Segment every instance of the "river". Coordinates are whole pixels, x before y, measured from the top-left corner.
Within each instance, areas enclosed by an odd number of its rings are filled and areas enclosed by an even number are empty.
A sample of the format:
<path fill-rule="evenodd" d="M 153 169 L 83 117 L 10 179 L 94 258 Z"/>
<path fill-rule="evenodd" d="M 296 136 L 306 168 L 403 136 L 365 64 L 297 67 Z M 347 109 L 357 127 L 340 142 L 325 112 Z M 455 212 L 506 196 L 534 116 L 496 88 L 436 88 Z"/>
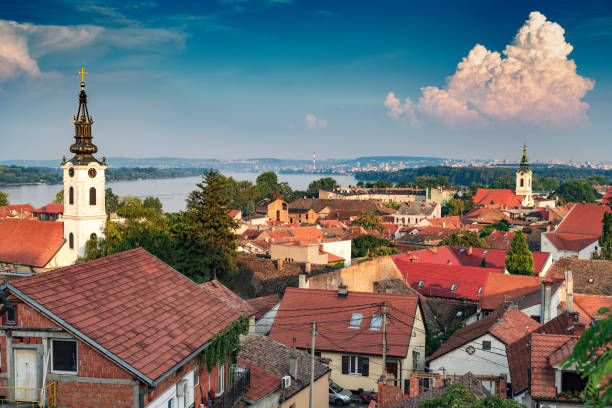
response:
<path fill-rule="evenodd" d="M 108 182 L 106 187 L 112 189 L 114 193 L 121 197 L 130 195 L 142 198 L 149 196 L 160 197 L 165 212 L 176 212 L 185 209 L 185 200 L 188 194 L 195 189 L 195 185 L 201 181 L 201 177 L 191 177 L 168 179 L 140 180 Z M 41 185 L 3 186 L 0 190 L 9 194 L 9 203 L 14 204 L 20 204 L 29 203 L 37 209 L 53 201 L 57 192 L 62 189 L 61 185 Z M 278 174 L 279 182 L 287 181 L 294 190 L 306 190 L 311 181 L 324 177 L 332 177 L 342 186 L 357 184 L 355 178 L 351 176 L 335 175 L 331 176 L 318 174 Z M 237 180 L 248 180 L 254 183 L 259 173 L 231 172 L 225 172 L 224 175 L 232 177 Z"/>

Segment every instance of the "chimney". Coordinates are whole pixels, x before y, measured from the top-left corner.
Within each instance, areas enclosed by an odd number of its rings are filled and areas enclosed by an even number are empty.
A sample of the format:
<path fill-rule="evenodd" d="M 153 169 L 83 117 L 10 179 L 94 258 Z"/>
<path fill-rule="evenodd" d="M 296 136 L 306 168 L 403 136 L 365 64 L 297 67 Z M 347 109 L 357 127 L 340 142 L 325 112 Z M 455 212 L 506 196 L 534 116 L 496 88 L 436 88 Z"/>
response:
<path fill-rule="evenodd" d="M 582 334 L 586 329 L 586 324 L 582 322 L 575 322 L 573 326 L 572 334 L 577 336 L 581 336 Z"/>
<path fill-rule="evenodd" d="M 297 361 L 296 344 L 296 339 L 297 338 L 293 337 L 293 343 L 289 360 L 289 375 L 295 379 L 297 379 L 298 367 Z"/>
<path fill-rule="evenodd" d="M 282 259 L 278 259 L 277 262 L 277 269 L 280 271 L 283 267 L 283 261 Z"/>
<path fill-rule="evenodd" d="M 550 311 L 551 313 L 551 302 L 552 282 L 548 280 L 543 280 L 541 286 L 541 302 L 540 319 L 540 323 L 543 324 L 547 323 L 551 318 Z"/>
<path fill-rule="evenodd" d="M 302 274 L 300 274 L 299 277 L 299 288 L 307 288 L 306 277 L 306 275 Z"/>
<path fill-rule="evenodd" d="M 338 287 L 338 297 L 343 298 L 347 298 L 348 296 L 348 286 L 344 285 L 345 284 L 340 284 Z"/>
<path fill-rule="evenodd" d="M 473 249 L 470 245 L 470 247 L 468 247 L 467 252 L 468 255 L 471 256 L 473 251 Z"/>
<path fill-rule="evenodd" d="M 572 271 L 565 271 L 565 275 L 566 295 L 566 309 L 568 313 L 572 313 L 573 311 L 573 276 Z"/>
<path fill-rule="evenodd" d="M 311 273 L 312 267 L 310 262 L 305 262 L 305 272 L 309 274 Z"/>

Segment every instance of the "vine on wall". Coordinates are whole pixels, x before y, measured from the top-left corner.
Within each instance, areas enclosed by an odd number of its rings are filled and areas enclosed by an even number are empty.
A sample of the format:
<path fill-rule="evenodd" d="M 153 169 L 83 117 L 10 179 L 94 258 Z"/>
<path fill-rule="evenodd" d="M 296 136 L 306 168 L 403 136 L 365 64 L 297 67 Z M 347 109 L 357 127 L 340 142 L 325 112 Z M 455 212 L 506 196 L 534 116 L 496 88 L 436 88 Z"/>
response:
<path fill-rule="evenodd" d="M 246 316 L 241 316 L 240 318 L 232 322 L 219 332 L 212 338 L 211 343 L 200 355 L 199 360 L 199 365 L 202 366 L 204 362 L 209 373 L 210 373 L 218 361 L 224 361 L 229 358 L 234 361 L 240 348 L 240 334 L 248 334 L 249 324 L 249 318 Z"/>

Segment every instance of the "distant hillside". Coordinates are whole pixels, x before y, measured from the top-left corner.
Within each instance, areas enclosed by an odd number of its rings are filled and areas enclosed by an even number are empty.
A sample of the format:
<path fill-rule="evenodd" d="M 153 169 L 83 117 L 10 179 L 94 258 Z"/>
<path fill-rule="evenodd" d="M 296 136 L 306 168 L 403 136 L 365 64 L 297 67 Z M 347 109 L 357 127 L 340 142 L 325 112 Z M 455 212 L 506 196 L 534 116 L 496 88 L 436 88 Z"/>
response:
<path fill-rule="evenodd" d="M 502 176 L 514 177 L 518 167 L 459 167 L 437 166 L 427 166 L 416 168 L 409 168 L 396 171 L 375 171 L 359 172 L 355 173 L 356 180 L 371 181 L 376 181 L 381 180 L 396 183 L 406 183 L 415 182 L 417 177 L 430 177 L 443 176 L 447 177 L 452 184 L 468 186 L 474 183 L 485 185 L 489 185 L 494 180 Z M 566 166 L 556 166 L 550 167 L 536 166 L 532 166 L 532 170 L 535 176 L 540 178 L 547 177 L 555 178 L 562 182 L 566 180 L 575 179 L 586 179 L 596 176 L 604 176 L 608 181 L 612 180 L 612 170 L 608 170 L 577 168 Z"/>

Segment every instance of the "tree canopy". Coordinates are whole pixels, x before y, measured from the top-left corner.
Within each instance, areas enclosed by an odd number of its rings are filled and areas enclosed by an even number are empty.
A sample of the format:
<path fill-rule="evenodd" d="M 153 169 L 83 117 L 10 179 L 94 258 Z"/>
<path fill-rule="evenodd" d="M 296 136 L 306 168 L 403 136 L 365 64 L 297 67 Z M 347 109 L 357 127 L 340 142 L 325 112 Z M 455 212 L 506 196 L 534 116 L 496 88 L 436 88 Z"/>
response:
<path fill-rule="evenodd" d="M 0 206 L 4 206 L 9 205 L 8 197 L 8 193 L 7 193 L 0 191 Z"/>
<path fill-rule="evenodd" d="M 488 248 L 488 245 L 485 240 L 479 237 L 477 232 L 464 229 L 454 233 L 450 234 L 441 240 L 440 245 L 464 246 L 469 247 Z"/>
<path fill-rule="evenodd" d="M 601 249 L 593 254 L 593 258 L 598 259 L 612 260 L 612 212 L 606 212 L 602 220 L 602 233 L 599 239 L 599 245 Z"/>
<path fill-rule="evenodd" d="M 494 189 L 514 189 L 515 187 L 515 179 L 509 176 L 503 176 L 496 178 L 489 186 L 489 188 Z"/>
<path fill-rule="evenodd" d="M 534 263 L 533 256 L 527 245 L 526 239 L 522 231 L 519 230 L 515 232 L 509 251 L 506 256 L 505 263 L 505 267 L 510 274 L 527 275 L 533 275 L 534 271 Z"/>
<path fill-rule="evenodd" d="M 597 197 L 597 193 L 589 181 L 573 180 L 562 183 L 557 189 L 556 194 L 565 202 L 581 202 L 594 203 Z"/>
<path fill-rule="evenodd" d="M 456 198 L 451 198 L 442 205 L 442 216 L 451 216 L 462 215 L 464 212 L 466 207 L 465 203 L 462 199 Z"/>
<path fill-rule="evenodd" d="M 396 249 L 392 247 L 390 243 L 386 240 L 372 235 L 362 235 L 352 240 L 351 247 L 352 257 L 355 258 L 370 256 L 383 256 L 397 253 Z"/>
<path fill-rule="evenodd" d="M 525 408 L 524 405 L 512 400 L 500 398 L 499 396 L 491 396 L 478 400 L 472 391 L 459 382 L 452 383 L 442 396 L 422 401 L 419 404 L 419 408 Z"/>
<path fill-rule="evenodd" d="M 333 191 L 335 189 L 339 187 L 339 186 L 335 179 L 331 177 L 326 177 L 315 180 L 310 183 L 306 192 L 306 197 L 310 197 L 319 198 L 319 190 Z"/>
<path fill-rule="evenodd" d="M 62 189 L 56 193 L 55 199 L 53 202 L 53 203 L 58 204 L 63 204 L 64 202 L 64 189 Z"/>
<path fill-rule="evenodd" d="M 381 220 L 379 216 L 370 211 L 365 211 L 360 214 L 358 218 L 353 221 L 353 223 L 363 228 L 367 231 L 378 230 L 376 231 L 382 232 L 384 229 Z"/>

